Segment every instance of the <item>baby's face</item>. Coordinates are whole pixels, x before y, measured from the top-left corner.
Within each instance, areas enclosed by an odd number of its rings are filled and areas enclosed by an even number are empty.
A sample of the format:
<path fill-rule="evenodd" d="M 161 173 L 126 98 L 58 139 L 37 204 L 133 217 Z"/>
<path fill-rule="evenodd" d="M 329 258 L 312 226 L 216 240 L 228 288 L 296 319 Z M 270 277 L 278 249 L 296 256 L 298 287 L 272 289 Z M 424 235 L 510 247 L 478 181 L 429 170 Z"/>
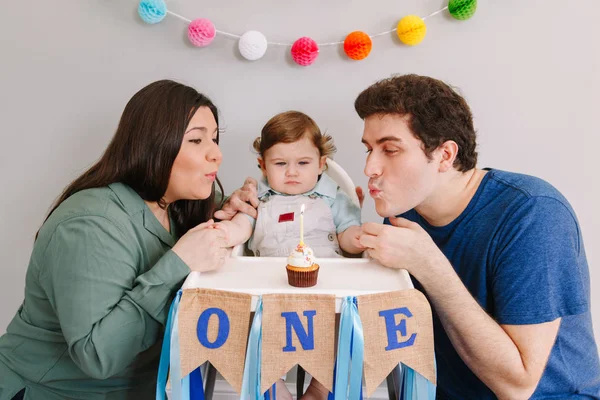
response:
<path fill-rule="evenodd" d="M 263 174 L 266 178 L 271 188 L 279 192 L 292 195 L 305 193 L 313 189 L 317 183 L 318 177 L 322 172 L 326 161 L 326 157 L 320 157 L 319 151 L 308 137 L 304 137 L 298 141 L 293 143 L 280 143 L 273 146 L 265 152 L 264 160 L 259 158 L 259 163 L 261 167 Z"/>

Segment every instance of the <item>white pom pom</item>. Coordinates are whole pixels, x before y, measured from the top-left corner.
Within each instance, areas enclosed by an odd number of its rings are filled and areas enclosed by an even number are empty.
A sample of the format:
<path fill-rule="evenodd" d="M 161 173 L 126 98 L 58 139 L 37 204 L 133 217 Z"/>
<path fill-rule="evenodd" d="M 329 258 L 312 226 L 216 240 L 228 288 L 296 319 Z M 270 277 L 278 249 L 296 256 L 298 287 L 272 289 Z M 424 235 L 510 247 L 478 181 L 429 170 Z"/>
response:
<path fill-rule="evenodd" d="M 257 31 L 248 31 L 242 35 L 239 41 L 239 50 L 241 54 L 245 59 L 253 61 L 261 58 L 265 53 L 267 49 L 267 40 L 265 36 L 261 33 Z"/>

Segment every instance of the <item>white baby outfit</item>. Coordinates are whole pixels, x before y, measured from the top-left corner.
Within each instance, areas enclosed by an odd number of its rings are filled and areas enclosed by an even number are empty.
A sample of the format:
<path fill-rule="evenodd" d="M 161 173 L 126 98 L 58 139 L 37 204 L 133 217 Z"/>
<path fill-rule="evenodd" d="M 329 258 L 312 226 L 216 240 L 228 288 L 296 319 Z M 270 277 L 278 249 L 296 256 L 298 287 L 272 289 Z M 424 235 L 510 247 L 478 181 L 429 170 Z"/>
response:
<path fill-rule="evenodd" d="M 258 190 L 259 206 L 253 234 L 248 243 L 248 249 L 252 251 L 255 256 L 270 257 L 287 257 L 300 241 L 300 212 L 302 204 L 305 204 L 304 219 L 304 242 L 312 248 L 316 257 L 341 257 L 337 234 L 354 225 L 360 225 L 360 210 L 327 174 L 323 173 L 316 185 L 311 191 L 298 195 L 288 195 L 277 192 L 270 188 L 265 180 L 259 181 Z"/>

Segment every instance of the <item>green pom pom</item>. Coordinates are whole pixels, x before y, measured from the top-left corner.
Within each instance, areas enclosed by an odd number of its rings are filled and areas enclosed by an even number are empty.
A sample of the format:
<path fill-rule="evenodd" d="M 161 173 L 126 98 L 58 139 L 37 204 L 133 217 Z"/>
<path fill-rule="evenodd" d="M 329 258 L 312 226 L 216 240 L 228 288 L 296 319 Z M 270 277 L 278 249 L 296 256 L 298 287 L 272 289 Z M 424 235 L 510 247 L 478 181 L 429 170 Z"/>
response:
<path fill-rule="evenodd" d="M 450 13 L 455 19 L 460 20 L 466 20 L 472 17 L 475 13 L 477 6 L 477 0 L 450 0 L 448 5 L 448 9 Z"/>

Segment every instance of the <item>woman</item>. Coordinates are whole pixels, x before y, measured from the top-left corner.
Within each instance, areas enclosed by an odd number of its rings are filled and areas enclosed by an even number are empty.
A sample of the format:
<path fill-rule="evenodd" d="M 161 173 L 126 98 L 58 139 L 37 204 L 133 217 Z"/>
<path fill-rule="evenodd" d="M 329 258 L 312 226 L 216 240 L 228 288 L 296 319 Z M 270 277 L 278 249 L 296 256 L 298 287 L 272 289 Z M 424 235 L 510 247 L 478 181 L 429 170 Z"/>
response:
<path fill-rule="evenodd" d="M 210 100 L 193 89 L 172 81 L 160 81 L 149 85 L 134 95 L 125 108 L 115 136 L 99 161 L 67 187 L 56 203 L 37 235 L 26 277 L 25 300 L 0 341 L 0 399 L 153 399 L 161 336 L 169 306 L 174 294 L 190 271 L 207 271 L 221 267 L 226 254 L 224 233 L 216 227 L 211 219 L 215 206 L 215 182 L 222 155 L 218 146 L 219 133 L 217 108 Z"/>

